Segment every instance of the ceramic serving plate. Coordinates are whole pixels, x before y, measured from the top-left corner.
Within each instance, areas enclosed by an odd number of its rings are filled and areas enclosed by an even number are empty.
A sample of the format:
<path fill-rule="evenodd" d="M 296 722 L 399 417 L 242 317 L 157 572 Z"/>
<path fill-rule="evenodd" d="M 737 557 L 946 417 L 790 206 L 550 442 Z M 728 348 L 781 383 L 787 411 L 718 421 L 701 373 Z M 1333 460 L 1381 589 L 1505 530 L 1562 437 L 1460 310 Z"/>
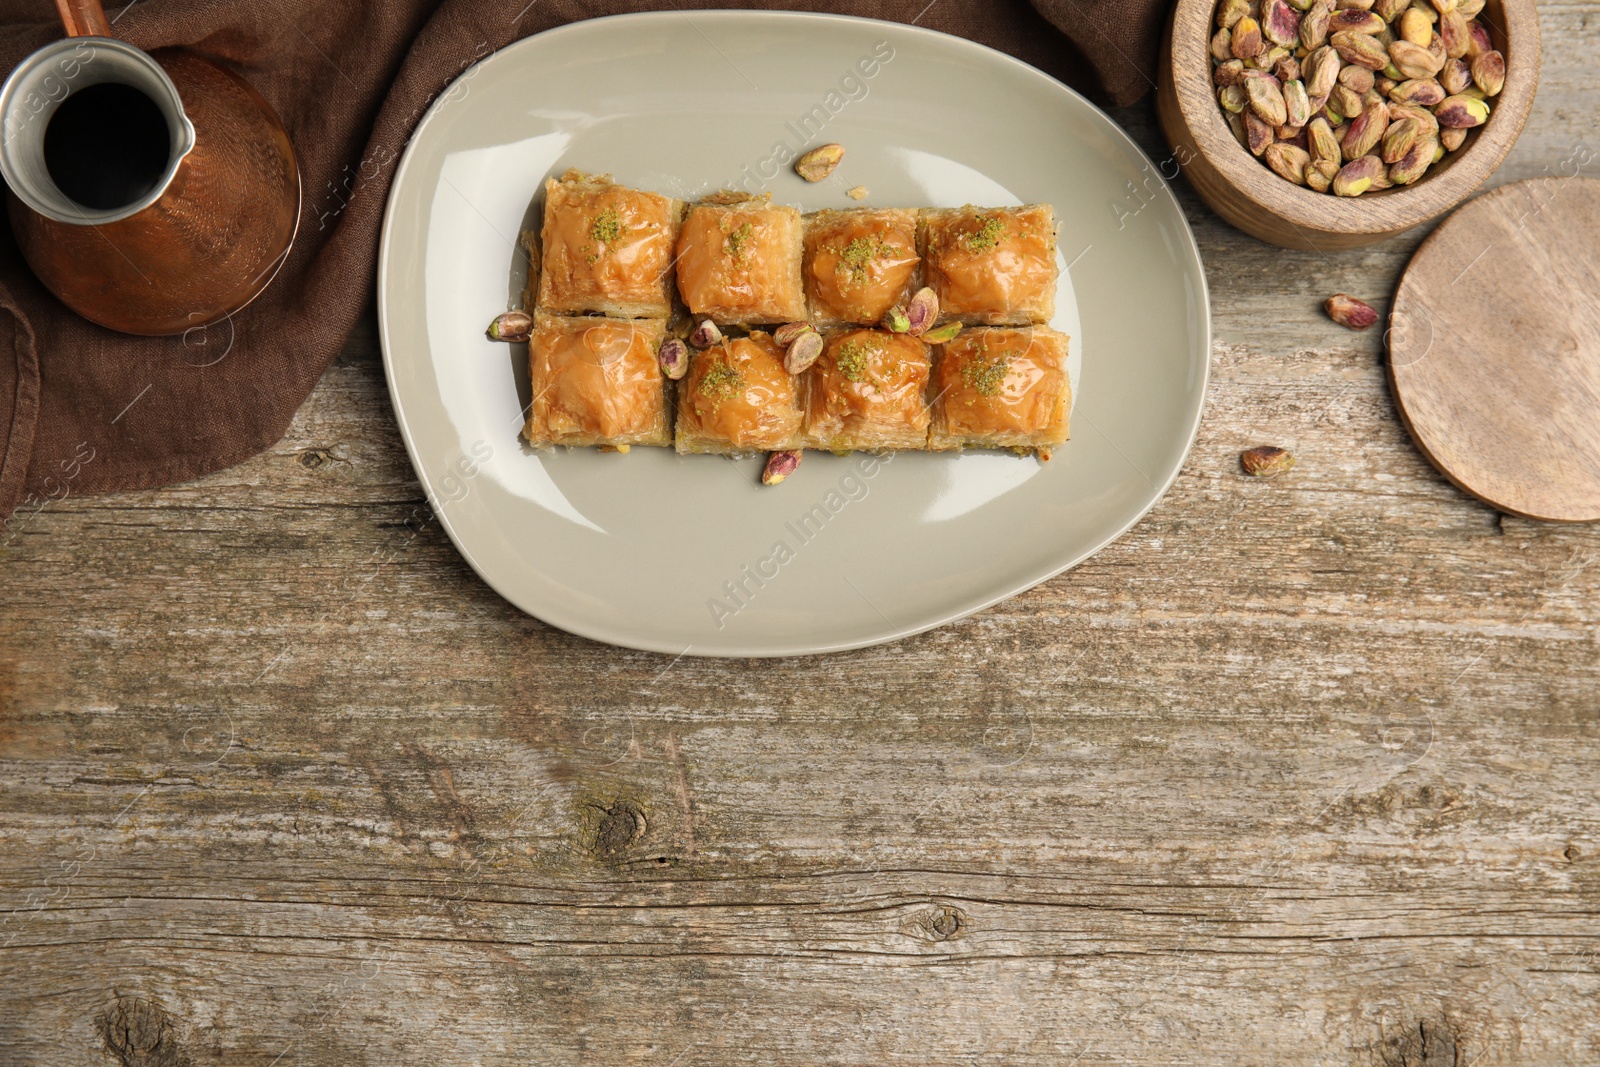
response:
<path fill-rule="evenodd" d="M 826 652 L 896 639 L 969 614 L 1073 566 L 1130 528 L 1172 484 L 1196 432 L 1208 376 L 1209 324 L 1205 275 L 1188 226 L 1156 168 L 1108 118 L 1071 90 L 1024 63 L 965 40 L 901 24 L 795 13 L 674 10 L 578 22 L 511 45 L 468 69 L 434 104 L 411 139 L 390 194 L 379 262 L 379 316 L 385 363 L 400 429 L 429 500 L 459 551 L 494 590 L 535 617 L 591 639 L 676 655 L 770 656 Z M 857 205 L 845 191 L 865 185 L 870 206 L 1055 205 L 1062 272 L 1055 328 L 1072 335 L 1073 437 L 1048 463 L 992 452 L 839 457 L 808 452 L 799 471 L 778 488 L 759 485 L 761 463 L 635 447 L 628 455 L 531 450 L 518 438 L 528 397 L 525 348 L 487 341 L 486 323 L 518 302 L 527 272 L 517 234 L 535 225 L 542 181 L 571 167 L 613 174 L 618 182 L 689 199 L 731 186 L 807 210 Z M 787 165 L 805 146 L 842 143 L 846 160 L 828 181 L 808 186 Z"/>

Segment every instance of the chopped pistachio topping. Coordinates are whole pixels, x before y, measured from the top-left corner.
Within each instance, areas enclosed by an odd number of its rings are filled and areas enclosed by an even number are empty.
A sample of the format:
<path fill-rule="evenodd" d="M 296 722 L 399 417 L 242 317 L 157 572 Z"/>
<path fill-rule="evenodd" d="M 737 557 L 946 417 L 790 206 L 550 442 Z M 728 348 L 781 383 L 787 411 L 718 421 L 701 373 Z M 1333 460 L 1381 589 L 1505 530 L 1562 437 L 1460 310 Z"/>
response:
<path fill-rule="evenodd" d="M 727 235 L 726 246 L 728 253 L 737 262 L 742 263 L 747 252 L 747 244 L 752 234 L 753 228 L 751 222 L 747 221 Z"/>
<path fill-rule="evenodd" d="M 876 237 L 857 237 L 841 248 L 836 245 L 829 249 L 839 256 L 839 273 L 846 275 L 845 285 L 864 285 L 867 281 L 867 273 L 874 260 L 896 254 L 899 250 L 894 246 Z"/>
<path fill-rule="evenodd" d="M 985 352 L 974 356 L 963 365 L 961 373 L 964 382 L 981 396 L 988 398 L 999 394 L 1009 370 L 1011 361 L 1019 353 L 1008 351 L 992 357 Z"/>
<path fill-rule="evenodd" d="M 849 341 L 841 346 L 836 358 L 836 364 L 841 374 L 848 380 L 854 382 L 861 382 L 868 376 L 869 360 L 881 350 L 879 344 L 867 339 Z"/>
<path fill-rule="evenodd" d="M 594 241 L 602 243 L 614 242 L 624 234 L 625 228 L 615 207 L 611 206 L 602 211 L 593 221 L 590 228 L 590 236 Z"/>
<path fill-rule="evenodd" d="M 699 393 L 718 404 L 744 388 L 744 378 L 740 371 L 730 365 L 725 357 L 718 356 L 712 363 L 701 378 L 698 387 Z"/>
<path fill-rule="evenodd" d="M 963 239 L 969 252 L 977 253 L 987 251 L 995 247 L 1004 236 L 1004 227 L 1000 219 L 994 216 L 984 216 L 977 229 L 965 235 Z"/>

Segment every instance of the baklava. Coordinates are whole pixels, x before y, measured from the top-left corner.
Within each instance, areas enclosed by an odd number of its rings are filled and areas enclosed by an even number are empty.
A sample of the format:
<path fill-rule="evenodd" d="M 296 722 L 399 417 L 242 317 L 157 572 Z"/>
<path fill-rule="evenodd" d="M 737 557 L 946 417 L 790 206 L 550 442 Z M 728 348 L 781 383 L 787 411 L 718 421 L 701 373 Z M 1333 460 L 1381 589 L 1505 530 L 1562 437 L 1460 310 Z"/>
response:
<path fill-rule="evenodd" d="M 807 318 L 802 278 L 802 220 L 797 208 L 771 205 L 769 197 L 738 199 L 724 193 L 691 206 L 684 220 L 677 244 L 677 279 L 680 294 L 691 315 L 708 317 L 720 326 L 774 325 Z"/>
<path fill-rule="evenodd" d="M 847 329 L 830 334 L 822 354 L 808 372 L 806 445 L 837 452 L 856 450 L 926 449 L 930 422 L 927 394 L 931 365 L 927 347 L 915 337 L 873 329 Z"/>
<path fill-rule="evenodd" d="M 889 308 L 905 303 L 915 289 L 920 258 L 916 250 L 917 212 L 909 209 L 857 209 L 853 210 L 825 210 L 805 217 L 804 260 L 805 287 L 812 323 L 821 326 L 848 324 L 877 325 Z"/>
<path fill-rule="evenodd" d="M 657 362 L 657 351 L 666 334 L 664 319 L 618 319 L 590 316 L 571 317 L 550 315 L 538 313 L 529 343 L 531 400 L 524 434 L 530 445 L 611 446 L 615 447 L 637 445 L 672 446 L 667 384 Z"/>
<path fill-rule="evenodd" d="M 1054 213 L 1048 204 L 1010 208 L 924 209 L 919 218 L 919 247 L 927 284 L 938 296 L 942 315 L 969 325 L 1019 325 L 1047 323 L 1053 316 L 1058 275 Z"/>
<path fill-rule="evenodd" d="M 560 179 L 548 179 L 540 243 L 542 247 L 537 309 L 554 314 L 595 313 L 613 317 L 667 317 L 672 309 L 672 267 L 683 204 L 679 200 L 611 183 L 609 176 L 589 176 L 570 170 Z"/>
<path fill-rule="evenodd" d="M 1043 326 L 1016 328 L 980 328 L 965 331 L 937 349 L 933 379 L 935 398 L 929 447 L 940 451 L 966 447 L 1005 448 L 1049 458 L 1051 448 L 1069 439 L 1070 384 L 1067 363 L 1069 337 Z"/>
<path fill-rule="evenodd" d="M 695 355 L 679 388 L 676 445 L 678 453 L 742 454 L 802 447 L 802 388 L 805 378 L 792 375 L 784 368 L 783 353 L 768 333 L 753 330 L 748 337 L 729 338 Z"/>

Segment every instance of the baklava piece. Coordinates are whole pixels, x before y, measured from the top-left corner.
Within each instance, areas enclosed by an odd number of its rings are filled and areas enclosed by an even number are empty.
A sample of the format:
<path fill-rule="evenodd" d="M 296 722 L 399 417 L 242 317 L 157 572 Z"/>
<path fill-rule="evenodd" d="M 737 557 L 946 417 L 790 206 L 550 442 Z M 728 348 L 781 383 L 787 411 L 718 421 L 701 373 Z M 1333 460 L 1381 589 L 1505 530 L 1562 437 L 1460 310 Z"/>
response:
<path fill-rule="evenodd" d="M 925 209 L 919 221 L 919 244 L 927 284 L 937 294 L 943 316 L 971 325 L 1018 325 L 1047 323 L 1053 316 L 1058 275 L 1054 214 L 1049 204 L 1009 208 Z"/>
<path fill-rule="evenodd" d="M 525 437 L 532 445 L 606 446 L 617 447 L 637 445 L 671 446 L 672 436 L 666 383 L 655 355 L 666 333 L 663 319 L 615 319 L 589 316 L 567 317 L 539 313 L 529 342 L 531 394 Z"/>
<path fill-rule="evenodd" d="M 672 271 L 682 207 L 681 201 L 611 183 L 609 176 L 592 177 L 570 170 L 560 179 L 548 179 L 541 237 L 542 253 L 538 310 L 556 314 L 596 313 L 614 317 L 666 317 L 671 311 Z"/>
<path fill-rule="evenodd" d="M 783 353 L 768 334 L 756 330 L 747 337 L 729 338 L 695 355 L 679 390 L 676 448 L 679 453 L 741 454 L 801 447 L 803 417 L 801 387 L 803 379 L 789 374 L 783 366 Z"/>
<path fill-rule="evenodd" d="M 935 405 L 929 447 L 940 451 L 966 447 L 1005 448 L 1049 459 L 1051 447 L 1065 442 L 1069 436 L 1070 384 L 1067 366 L 1068 336 L 1038 326 L 1019 328 L 984 328 L 967 330 L 937 350 L 934 374 Z"/>
<path fill-rule="evenodd" d="M 821 357 L 809 371 L 806 432 L 807 446 L 839 452 L 854 450 L 926 449 L 930 422 L 927 394 L 931 365 L 927 347 L 915 337 L 872 329 L 851 329 L 830 334 Z"/>
<path fill-rule="evenodd" d="M 916 250 L 917 215 L 913 209 L 859 209 L 855 210 L 824 210 L 805 218 L 805 285 L 812 323 L 823 326 L 847 324 L 876 325 L 890 308 L 906 302 L 914 290 L 920 259 Z"/>
<path fill-rule="evenodd" d="M 677 277 L 680 294 L 692 315 L 709 317 L 719 325 L 779 324 L 806 319 L 802 272 L 802 220 L 797 208 L 771 205 L 767 197 L 733 201 L 731 197 L 715 197 L 692 206 L 684 220 L 678 243 Z"/>

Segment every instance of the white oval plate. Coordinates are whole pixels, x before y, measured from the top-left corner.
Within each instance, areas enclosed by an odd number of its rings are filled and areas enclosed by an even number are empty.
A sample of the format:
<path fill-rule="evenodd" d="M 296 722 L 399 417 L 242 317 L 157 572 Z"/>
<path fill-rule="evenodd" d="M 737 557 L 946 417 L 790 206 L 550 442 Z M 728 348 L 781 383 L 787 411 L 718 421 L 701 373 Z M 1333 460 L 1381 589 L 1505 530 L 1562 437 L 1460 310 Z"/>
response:
<path fill-rule="evenodd" d="M 409 143 L 390 194 L 379 259 L 379 326 L 393 405 L 414 466 L 441 523 L 470 565 L 504 598 L 543 621 L 592 639 L 675 655 L 775 656 L 842 650 L 900 638 L 980 610 L 1073 566 L 1134 525 L 1174 480 L 1196 433 L 1207 383 L 1210 324 L 1204 271 L 1185 218 L 1156 170 L 1130 139 L 1089 102 L 1031 66 L 966 40 L 896 23 L 797 13 L 675 10 L 582 21 L 512 44 L 469 69 L 432 106 Z M 629 455 L 530 451 L 518 438 L 527 391 L 524 348 L 487 341 L 484 326 L 517 301 L 526 272 L 516 241 L 545 177 L 571 168 L 612 173 L 620 183 L 688 198 L 736 185 L 806 210 L 854 206 L 844 191 L 865 184 L 876 206 L 1055 205 L 1063 270 L 1055 327 L 1072 336 L 1074 400 L 1072 439 L 1046 464 L 1001 453 L 837 457 L 807 452 L 801 469 L 779 488 L 759 485 L 760 464 L 636 447 Z M 784 163 L 804 146 L 841 142 L 848 154 L 832 179 L 808 186 Z"/>

